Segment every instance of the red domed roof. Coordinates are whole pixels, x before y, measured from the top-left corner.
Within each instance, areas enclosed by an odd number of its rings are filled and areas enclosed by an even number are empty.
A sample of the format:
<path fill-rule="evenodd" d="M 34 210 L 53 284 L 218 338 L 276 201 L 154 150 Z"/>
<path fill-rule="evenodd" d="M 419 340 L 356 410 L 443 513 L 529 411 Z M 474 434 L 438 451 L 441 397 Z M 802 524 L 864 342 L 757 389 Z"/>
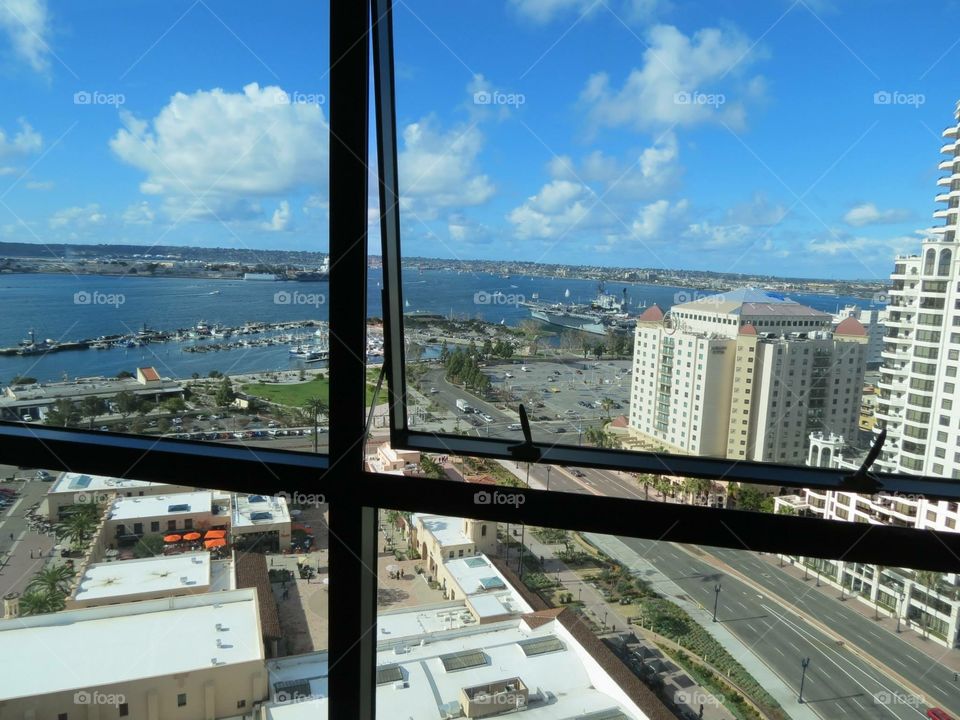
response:
<path fill-rule="evenodd" d="M 638 321 L 641 322 L 658 322 L 663 320 L 664 314 L 658 305 L 654 304 L 648 308 L 639 316 Z"/>
<path fill-rule="evenodd" d="M 867 334 L 866 330 L 860 321 L 851 315 L 845 319 L 835 328 L 834 333 L 838 335 L 855 336 L 865 337 Z"/>
<path fill-rule="evenodd" d="M 753 324 L 747 323 L 740 327 L 739 332 L 740 335 L 748 335 L 757 336 L 757 331 Z"/>

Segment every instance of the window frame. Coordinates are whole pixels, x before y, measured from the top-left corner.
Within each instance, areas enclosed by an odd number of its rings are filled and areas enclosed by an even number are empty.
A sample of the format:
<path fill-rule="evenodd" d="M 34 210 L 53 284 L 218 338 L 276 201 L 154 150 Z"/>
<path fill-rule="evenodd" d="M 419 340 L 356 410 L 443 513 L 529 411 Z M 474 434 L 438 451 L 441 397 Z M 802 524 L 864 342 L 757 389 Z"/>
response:
<path fill-rule="evenodd" d="M 383 289 L 382 294 L 385 343 L 384 372 L 388 379 L 390 440 L 394 448 L 512 460 L 528 458 L 519 454 L 516 440 L 419 431 L 410 428 L 404 349 L 404 328 L 401 266 L 400 199 L 396 113 L 395 62 L 392 19 L 393 0 L 371 0 L 374 23 L 372 29 L 374 89 L 378 168 Z M 741 482 L 823 490 L 850 490 L 856 488 L 869 493 L 885 492 L 922 494 L 932 499 L 960 500 L 960 486 L 937 477 L 886 473 L 871 473 L 858 485 L 851 471 L 769 462 L 743 461 L 732 459 L 591 448 L 535 441 L 536 462 L 554 465 L 568 465 Z M 771 484 L 771 475 L 778 479 Z"/>
<path fill-rule="evenodd" d="M 936 570 L 955 570 L 960 552 L 960 533 L 883 526 L 524 488 L 510 488 L 525 500 L 514 505 L 476 504 L 473 484 L 375 474 L 364 469 L 366 283 L 368 106 L 371 12 L 375 12 L 374 56 L 381 61 L 373 68 L 379 90 L 393 89 L 392 58 L 381 68 L 385 52 L 392 52 L 389 0 L 331 4 L 330 141 L 330 373 L 338 378 L 330 397 L 330 455 L 237 446 L 0 422 L 0 451 L 5 462 L 162 482 L 172 481 L 241 493 L 322 492 L 331 504 L 329 562 L 334 581 L 329 589 L 329 651 L 331 656 L 328 716 L 331 720 L 374 720 L 376 691 L 376 627 L 377 507 L 457 515 L 488 521 L 527 524 L 666 541 Z M 663 467 L 664 456 L 560 447 L 546 449 L 538 462 L 633 469 Z M 769 464 L 739 463 L 741 477 L 770 483 L 773 470 L 776 484 L 837 489 L 845 474 Z M 391 428 L 391 441 L 490 457 L 509 457 L 507 443 L 439 436 L 412 434 L 403 425 Z M 404 403 L 402 323 L 385 314 L 386 357 L 392 418 Z M 886 489 L 891 477 L 931 497 L 960 499 L 938 479 L 903 476 L 879 476 Z M 693 477 L 715 477 L 725 462 L 669 458 L 672 466 Z M 386 306 L 401 307 L 401 287 L 385 272 L 383 297 Z M 398 209 L 383 200 L 386 189 L 380 184 L 382 215 L 398 217 Z M 398 272 L 399 244 L 383 256 Z M 396 173 L 396 159 L 379 154 L 383 169 Z"/>

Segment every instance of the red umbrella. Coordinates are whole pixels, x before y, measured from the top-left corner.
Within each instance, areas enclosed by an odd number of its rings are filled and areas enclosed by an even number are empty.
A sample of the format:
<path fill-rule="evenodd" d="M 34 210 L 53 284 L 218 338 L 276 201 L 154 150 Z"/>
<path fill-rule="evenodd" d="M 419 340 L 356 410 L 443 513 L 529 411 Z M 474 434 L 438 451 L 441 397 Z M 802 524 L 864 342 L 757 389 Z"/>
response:
<path fill-rule="evenodd" d="M 207 548 L 212 548 L 221 547 L 226 545 L 226 540 L 222 538 L 216 538 L 212 539 L 204 540 L 204 546 Z"/>
<path fill-rule="evenodd" d="M 171 534 L 164 536 L 164 542 L 170 543 L 174 543 L 182 541 L 182 536 L 178 534 Z"/>
<path fill-rule="evenodd" d="M 183 535 L 183 540 L 190 541 L 197 540 L 201 538 L 201 534 L 197 532 L 191 532 Z"/>
<path fill-rule="evenodd" d="M 208 530 L 205 534 L 205 539 L 224 538 L 226 534 L 226 530 Z"/>

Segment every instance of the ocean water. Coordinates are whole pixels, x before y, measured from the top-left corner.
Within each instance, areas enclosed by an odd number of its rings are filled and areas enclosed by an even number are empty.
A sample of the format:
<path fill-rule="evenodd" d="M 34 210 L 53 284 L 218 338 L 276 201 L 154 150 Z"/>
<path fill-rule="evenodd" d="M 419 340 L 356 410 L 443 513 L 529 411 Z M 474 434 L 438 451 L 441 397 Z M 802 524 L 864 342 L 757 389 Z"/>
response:
<path fill-rule="evenodd" d="M 259 281 L 89 276 L 62 274 L 0 275 L 0 347 L 14 347 L 33 330 L 37 339 L 69 341 L 136 332 L 145 324 L 153 329 L 168 330 L 192 328 L 200 321 L 234 327 L 247 323 L 329 319 L 329 284 Z M 34 356 L 0 356 L 0 384 L 25 375 L 48 381 L 96 375 L 110 375 L 152 364 L 164 375 L 174 377 L 205 376 L 212 370 L 230 373 L 297 368 L 299 362 L 289 358 L 287 346 L 257 347 L 199 353 L 183 352 L 190 343 L 167 342 L 138 348 L 70 351 Z M 597 283 L 589 280 L 516 276 L 506 278 L 490 274 L 409 268 L 403 271 L 404 312 L 428 313 L 514 325 L 529 317 L 529 311 L 518 303 L 539 294 L 540 300 L 550 302 L 589 302 L 597 293 Z M 630 309 L 656 303 L 665 308 L 696 295 L 685 288 L 627 283 L 607 283 L 606 291 L 621 297 L 625 288 Z M 861 299 L 830 295 L 796 295 L 794 299 L 830 313 L 848 303 L 869 304 Z M 368 316 L 377 318 L 383 314 L 380 304 L 381 271 L 371 270 L 368 276 Z M 209 345 L 223 340 L 203 340 L 191 344 Z"/>

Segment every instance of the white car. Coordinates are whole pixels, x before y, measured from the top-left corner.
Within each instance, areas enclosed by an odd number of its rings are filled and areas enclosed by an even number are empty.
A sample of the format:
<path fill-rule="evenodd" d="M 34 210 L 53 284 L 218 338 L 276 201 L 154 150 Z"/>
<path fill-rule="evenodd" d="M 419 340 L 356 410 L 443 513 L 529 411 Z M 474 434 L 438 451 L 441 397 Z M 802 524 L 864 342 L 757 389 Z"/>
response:
<path fill-rule="evenodd" d="M 437 388 L 433 387 L 429 390 L 430 394 L 437 394 L 438 392 Z"/>
<path fill-rule="evenodd" d="M 514 375 L 512 373 L 508 372 L 504 374 L 506 379 L 510 379 L 514 378 Z"/>
<path fill-rule="evenodd" d="M 514 423 L 507 426 L 507 429 L 511 431 L 518 431 L 522 429 L 522 425 L 519 423 Z"/>
<path fill-rule="evenodd" d="M 480 416 L 485 422 L 490 423 L 494 421 L 493 417 L 488 414 L 484 413 L 479 413 Z"/>
<path fill-rule="evenodd" d="M 29 414 L 27 414 L 23 416 L 22 421 L 25 422 L 32 422 L 33 420 L 33 416 Z"/>

